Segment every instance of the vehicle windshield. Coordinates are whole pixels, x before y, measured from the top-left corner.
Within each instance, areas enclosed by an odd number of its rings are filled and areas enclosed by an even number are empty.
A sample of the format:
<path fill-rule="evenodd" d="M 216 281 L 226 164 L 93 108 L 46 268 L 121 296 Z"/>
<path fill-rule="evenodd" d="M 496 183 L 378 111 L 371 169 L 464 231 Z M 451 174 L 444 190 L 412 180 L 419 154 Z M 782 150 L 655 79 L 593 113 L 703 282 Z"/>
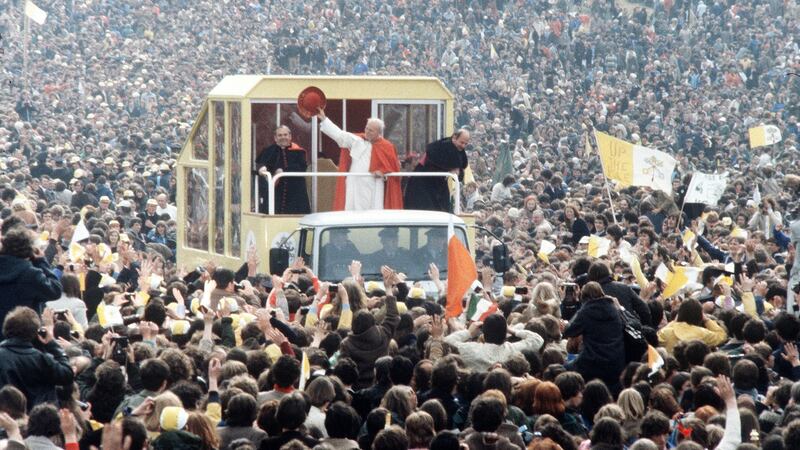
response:
<path fill-rule="evenodd" d="M 447 226 L 390 226 L 388 227 L 346 227 L 325 229 L 320 236 L 320 247 L 318 277 L 326 281 L 339 281 L 350 276 L 348 267 L 353 259 L 362 262 L 362 275 L 365 280 L 381 280 L 380 266 L 387 265 L 399 272 L 405 273 L 409 280 L 428 280 L 427 270 L 430 263 L 435 263 L 439 269 L 443 280 L 447 275 Z M 456 227 L 455 234 L 466 245 L 465 229 Z"/>

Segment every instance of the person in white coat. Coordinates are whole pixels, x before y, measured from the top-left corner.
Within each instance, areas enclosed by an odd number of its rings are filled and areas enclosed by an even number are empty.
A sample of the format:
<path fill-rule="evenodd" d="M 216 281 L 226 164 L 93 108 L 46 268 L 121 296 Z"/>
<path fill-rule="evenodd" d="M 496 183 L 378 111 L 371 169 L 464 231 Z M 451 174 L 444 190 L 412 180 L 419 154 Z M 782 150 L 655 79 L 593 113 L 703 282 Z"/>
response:
<path fill-rule="evenodd" d="M 51 309 L 56 312 L 63 310 L 69 310 L 77 323 L 84 329 L 88 328 L 87 311 L 87 307 L 85 303 L 81 298 L 80 282 L 76 276 L 71 274 L 64 274 L 61 279 L 62 289 L 62 297 L 56 300 L 46 302 L 46 307 Z"/>

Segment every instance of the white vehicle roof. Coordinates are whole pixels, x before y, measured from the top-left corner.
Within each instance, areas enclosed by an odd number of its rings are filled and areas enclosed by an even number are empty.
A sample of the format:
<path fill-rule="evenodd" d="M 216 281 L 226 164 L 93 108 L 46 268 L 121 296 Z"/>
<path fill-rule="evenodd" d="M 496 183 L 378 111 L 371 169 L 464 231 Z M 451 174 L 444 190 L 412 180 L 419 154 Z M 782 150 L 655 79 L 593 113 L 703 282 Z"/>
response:
<path fill-rule="evenodd" d="M 360 226 L 389 226 L 393 225 L 408 226 L 414 225 L 421 226 L 447 226 L 451 218 L 454 226 L 464 227 L 466 223 L 459 217 L 449 213 L 433 211 L 415 210 L 367 210 L 365 211 L 343 211 L 316 213 L 304 216 L 299 222 L 301 227 L 325 227 Z"/>

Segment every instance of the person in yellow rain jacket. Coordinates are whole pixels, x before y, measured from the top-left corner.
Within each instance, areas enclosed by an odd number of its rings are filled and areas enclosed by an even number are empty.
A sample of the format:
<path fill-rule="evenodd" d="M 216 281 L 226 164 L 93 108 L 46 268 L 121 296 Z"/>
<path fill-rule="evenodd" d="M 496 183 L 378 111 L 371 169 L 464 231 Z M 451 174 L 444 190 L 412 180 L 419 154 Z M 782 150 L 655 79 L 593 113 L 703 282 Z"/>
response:
<path fill-rule="evenodd" d="M 659 344 L 663 346 L 671 353 L 676 344 L 680 341 L 699 340 L 703 342 L 710 347 L 715 347 L 720 345 L 727 340 L 727 334 L 724 328 L 723 328 L 713 320 L 705 317 L 702 310 L 702 306 L 699 301 L 692 299 L 688 299 L 682 302 L 678 310 L 677 318 L 658 331 Z"/>

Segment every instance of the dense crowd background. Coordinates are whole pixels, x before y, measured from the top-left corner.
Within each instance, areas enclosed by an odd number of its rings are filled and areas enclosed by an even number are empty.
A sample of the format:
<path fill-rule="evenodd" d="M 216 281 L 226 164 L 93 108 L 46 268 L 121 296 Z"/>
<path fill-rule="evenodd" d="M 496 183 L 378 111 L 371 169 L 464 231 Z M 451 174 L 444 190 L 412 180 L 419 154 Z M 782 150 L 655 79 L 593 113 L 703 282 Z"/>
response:
<path fill-rule="evenodd" d="M 786 74 L 800 71 L 800 9 L 795 1 L 665 1 L 643 5 L 614 2 L 397 1 L 225 2 L 201 1 L 37 1 L 49 14 L 45 25 L 32 24 L 27 79 L 23 67 L 22 4 L 1 0 L 0 171 L 3 227 L 0 254 L 0 316 L 4 317 L 0 350 L 0 423 L 8 448 L 193 448 L 197 449 L 292 448 L 576 448 L 800 448 L 800 362 L 796 346 L 800 322 L 784 308 L 796 254 L 791 231 L 799 217 L 798 123 L 800 79 Z M 476 182 L 464 186 L 465 208 L 511 247 L 515 267 L 501 275 L 490 270 L 491 239 L 479 238 L 477 252 L 483 291 L 469 294 L 497 305 L 495 314 L 444 321 L 441 298 L 426 298 L 387 266 L 384 291 L 360 284 L 358 270 L 331 295 L 300 262 L 282 277 L 271 278 L 255 271 L 257 256 L 251 252 L 238 273 L 208 265 L 198 270 L 175 266 L 175 157 L 206 94 L 223 76 L 238 73 L 434 75 L 456 94 L 457 125 L 472 129 L 470 159 Z M 606 190 L 598 158 L 589 152 L 592 129 L 671 153 L 679 160 L 672 195 L 634 188 Z M 692 171 L 730 172 L 730 186 L 717 205 L 681 204 Z M 698 283 L 667 299 L 655 275 L 660 264 L 702 267 Z M 747 128 L 764 123 L 779 126 L 783 142 L 757 150 L 748 147 Z M 656 350 L 664 365 L 654 365 L 655 354 L 627 358 L 631 327 Z M 590 259 L 580 238 L 593 234 L 613 240 L 608 256 Z M 71 259 L 69 243 L 82 216 L 90 234 Z M 126 325 L 104 328 L 108 307 L 119 309 Z M 620 258 L 626 251 L 639 257 L 644 280 Z M 558 246 L 546 261 L 536 255 L 544 239 Z M 686 227 L 699 235 L 696 248 L 681 239 Z M 304 352 L 312 375 L 299 388 Z"/>

